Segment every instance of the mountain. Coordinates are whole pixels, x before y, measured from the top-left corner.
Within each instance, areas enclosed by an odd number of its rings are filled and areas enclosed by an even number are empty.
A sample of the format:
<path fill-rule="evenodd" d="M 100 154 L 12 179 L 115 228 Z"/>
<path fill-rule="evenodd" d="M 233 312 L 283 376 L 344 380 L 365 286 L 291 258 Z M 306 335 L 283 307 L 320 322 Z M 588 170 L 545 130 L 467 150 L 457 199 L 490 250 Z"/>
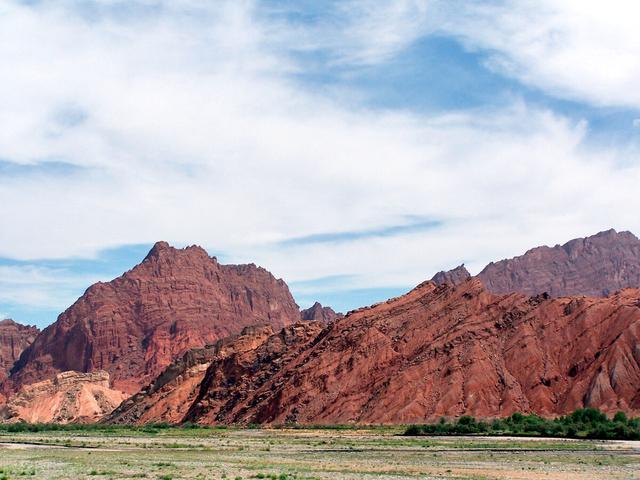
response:
<path fill-rule="evenodd" d="M 224 355 L 212 358 L 198 386 L 190 385 L 188 399 L 180 405 L 181 420 L 204 424 L 299 423 L 316 424 L 367 423 L 407 423 L 467 414 L 482 417 L 505 416 L 515 412 L 533 412 L 549 416 L 567 413 L 587 405 L 612 413 L 620 409 L 634 415 L 640 414 L 640 290 L 630 288 L 608 298 L 531 296 L 520 294 L 496 295 L 487 291 L 478 279 L 470 279 L 456 286 L 425 282 L 407 294 L 372 307 L 362 308 L 323 327 L 321 323 L 305 322 L 284 328 L 271 336 L 255 338 L 255 345 L 245 342 L 236 352 L 232 341 Z M 168 417 L 151 415 L 134 417 L 133 421 L 159 421 Z"/>
<path fill-rule="evenodd" d="M 312 306 L 307 309 L 301 310 L 301 316 L 302 320 L 313 321 L 317 321 L 327 323 L 331 322 L 338 318 L 340 318 L 344 315 L 341 313 L 336 313 L 332 308 L 328 307 L 323 307 L 319 302 L 315 302 Z"/>
<path fill-rule="evenodd" d="M 286 284 L 262 268 L 252 265 L 223 265 L 198 246 L 177 249 L 159 241 L 140 264 L 111 282 L 93 284 L 72 306 L 59 316 L 56 322 L 43 330 L 23 353 L 13 369 L 10 379 L 14 388 L 53 377 L 58 373 L 66 371 L 89 372 L 104 370 L 109 374 L 115 388 L 130 393 L 135 393 L 159 374 L 173 361 L 190 349 L 202 347 L 224 337 L 238 333 L 246 326 L 265 322 L 279 329 L 300 320 L 299 310 Z"/>
<path fill-rule="evenodd" d="M 488 290 L 497 294 L 517 292 L 533 295 L 547 293 L 554 297 L 581 295 L 603 297 L 624 288 L 640 288 L 640 240 L 631 233 L 608 230 L 589 237 L 574 239 L 562 245 L 536 247 L 519 256 L 488 264 L 476 277 L 481 280 Z M 463 282 L 471 276 L 463 264 L 452 270 L 438 272 L 431 280 L 438 285 L 446 284 L 455 285 Z"/>
<path fill-rule="evenodd" d="M 441 271 L 437 273 L 432 277 L 431 281 L 439 286 L 444 284 L 455 285 L 462 283 L 472 277 L 463 264 L 454 269 L 447 271 Z"/>
<path fill-rule="evenodd" d="M 589 237 L 574 239 L 564 244 L 553 247 L 541 246 L 528 251 L 521 256 L 489 264 L 482 271 L 478 277 L 491 292 L 498 293 L 520 292 L 532 295 L 547 292 L 554 297 L 577 295 L 598 296 L 605 296 L 624 288 L 640 288 L 640 240 L 631 233 L 608 230 Z"/>
<path fill-rule="evenodd" d="M 18 359 L 21 353 L 32 343 L 39 331 L 38 327 L 22 325 L 10 319 L 0 320 L 0 382 L 4 381 L 7 377 L 11 368 Z"/>
<path fill-rule="evenodd" d="M 104 371 L 91 373 L 66 372 L 57 374 L 54 378 L 23 386 L 19 392 L 11 397 L 6 404 L 0 408 L 0 418 L 3 422 L 56 423 L 85 422 L 95 422 L 110 412 L 128 396 L 122 392 L 110 388 L 109 374 Z"/>

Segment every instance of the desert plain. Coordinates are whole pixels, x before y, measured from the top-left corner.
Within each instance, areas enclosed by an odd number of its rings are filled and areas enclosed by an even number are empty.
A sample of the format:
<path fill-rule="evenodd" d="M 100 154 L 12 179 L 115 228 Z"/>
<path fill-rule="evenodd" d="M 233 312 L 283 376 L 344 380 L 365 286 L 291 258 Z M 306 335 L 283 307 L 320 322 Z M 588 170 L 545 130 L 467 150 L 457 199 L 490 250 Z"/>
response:
<path fill-rule="evenodd" d="M 456 437 L 405 437 L 402 427 L 383 427 L 360 429 L 307 428 L 303 429 L 229 428 L 132 428 L 118 427 L 111 430 L 2 433 L 0 437 L 0 479 L 36 478 L 41 479 L 125 479 L 144 478 L 156 480 L 199 479 L 273 479 L 277 480 L 346 479 L 414 479 L 505 480 L 534 479 L 557 480 L 628 480 L 640 478 L 640 442 L 468 436 Z"/>

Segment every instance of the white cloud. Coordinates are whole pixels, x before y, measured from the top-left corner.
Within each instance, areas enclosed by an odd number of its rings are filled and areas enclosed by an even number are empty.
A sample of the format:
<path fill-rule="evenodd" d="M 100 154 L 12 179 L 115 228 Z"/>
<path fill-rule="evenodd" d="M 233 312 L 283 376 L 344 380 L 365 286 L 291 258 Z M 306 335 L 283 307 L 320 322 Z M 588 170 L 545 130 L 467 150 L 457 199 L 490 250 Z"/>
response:
<path fill-rule="evenodd" d="M 638 27 L 640 4 L 632 0 L 614 0 L 606 2 L 595 0 L 544 0 L 533 2 L 510 0 L 473 3 L 447 0 L 439 3 L 441 15 L 437 22 L 440 31 L 460 37 L 471 49 L 480 49 L 492 52 L 490 66 L 525 83 L 559 97 L 583 101 L 596 105 L 640 108 L 640 92 L 637 87 L 640 82 L 640 31 Z"/>
<path fill-rule="evenodd" d="M 21 265 L 17 266 L 0 266 L 0 303 L 18 306 L 27 306 L 33 309 L 42 309 L 63 311 L 75 301 L 78 296 L 78 292 L 82 292 L 88 285 L 97 281 L 97 277 L 90 275 L 74 274 L 64 269 L 43 267 L 31 265 Z M 0 314 L 0 319 L 7 317 Z"/>
<path fill-rule="evenodd" d="M 297 69 L 281 40 L 302 35 L 297 29 L 259 17 L 252 2 L 215 2 L 145 2 L 155 13 L 119 18 L 117 12 L 78 16 L 67 2 L 45 2 L 33 7 L 4 2 L 0 16 L 0 64 L 6 72 L 0 91 L 0 157 L 30 168 L 29 174 L 0 176 L 0 256 L 25 259 L 95 255 L 101 248 L 166 239 L 178 243 L 198 243 L 238 261 L 257 261 L 291 282 L 336 275 L 351 275 L 344 288 L 415 284 L 438 270 L 465 262 L 476 271 L 485 261 L 519 253 L 535 244 L 556 242 L 610 227 L 640 231 L 635 193 L 640 173 L 634 162 L 622 161 L 638 152 L 597 149 L 584 143 L 587 125 L 570 121 L 550 111 L 515 102 L 510 108 L 431 115 L 365 109 L 338 95 L 323 95 L 288 78 Z M 347 42 L 339 50 L 324 38 L 317 41 L 343 62 L 365 63 L 382 61 L 419 35 L 410 13 L 423 10 L 423 2 L 386 3 L 408 36 L 398 36 L 365 1 L 362 27 L 340 37 Z M 408 222 L 406 218 L 430 218 L 444 221 L 441 230 L 348 242 L 276 247 L 279 240 L 329 232 L 364 230 Z M 46 273 L 30 271 L 14 275 L 32 275 L 30 282 L 12 282 L 12 272 L 6 272 L 3 301 L 50 306 L 59 283 L 77 289 L 77 279 L 62 280 Z M 78 168 L 58 173 L 59 162 L 69 162 Z M 346 25 L 358 24 L 350 14 L 345 18 Z M 369 35 L 368 24 L 383 33 Z"/>

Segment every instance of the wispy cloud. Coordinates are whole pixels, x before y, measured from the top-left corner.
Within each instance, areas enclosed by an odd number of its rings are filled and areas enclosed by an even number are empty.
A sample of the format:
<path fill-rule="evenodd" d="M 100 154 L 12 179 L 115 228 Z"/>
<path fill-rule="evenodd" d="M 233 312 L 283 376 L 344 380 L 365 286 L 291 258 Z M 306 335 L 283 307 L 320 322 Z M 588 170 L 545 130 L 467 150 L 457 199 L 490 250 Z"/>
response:
<path fill-rule="evenodd" d="M 390 237 L 415 233 L 422 232 L 436 228 L 443 223 L 436 220 L 429 220 L 425 221 L 398 225 L 393 225 L 356 231 L 348 231 L 313 234 L 301 237 L 295 237 L 280 241 L 278 245 L 282 247 L 296 245 L 349 242 L 372 238 Z"/>

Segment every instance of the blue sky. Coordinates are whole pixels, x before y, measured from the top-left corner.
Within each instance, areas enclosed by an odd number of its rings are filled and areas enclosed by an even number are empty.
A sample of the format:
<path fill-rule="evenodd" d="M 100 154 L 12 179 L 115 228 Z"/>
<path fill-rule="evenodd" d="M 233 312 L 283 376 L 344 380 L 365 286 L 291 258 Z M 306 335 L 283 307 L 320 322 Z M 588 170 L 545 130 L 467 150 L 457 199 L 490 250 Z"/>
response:
<path fill-rule="evenodd" d="M 609 228 L 639 232 L 637 184 L 640 179 L 640 36 L 636 25 L 640 10 L 632 1 L 562 1 L 354 0 L 332 1 L 236 0 L 209 2 L 197 0 L 63 0 L 56 2 L 6 0 L 0 3 L 0 189 L 0 315 L 43 326 L 51 322 L 93 282 L 114 278 L 140 261 L 155 241 L 165 240 L 177 246 L 200 244 L 225 263 L 256 262 L 287 281 L 301 307 L 320 301 L 343 311 L 399 294 L 441 270 L 463 263 L 474 273 L 491 260 L 512 256 L 538 244 L 554 244 Z"/>

